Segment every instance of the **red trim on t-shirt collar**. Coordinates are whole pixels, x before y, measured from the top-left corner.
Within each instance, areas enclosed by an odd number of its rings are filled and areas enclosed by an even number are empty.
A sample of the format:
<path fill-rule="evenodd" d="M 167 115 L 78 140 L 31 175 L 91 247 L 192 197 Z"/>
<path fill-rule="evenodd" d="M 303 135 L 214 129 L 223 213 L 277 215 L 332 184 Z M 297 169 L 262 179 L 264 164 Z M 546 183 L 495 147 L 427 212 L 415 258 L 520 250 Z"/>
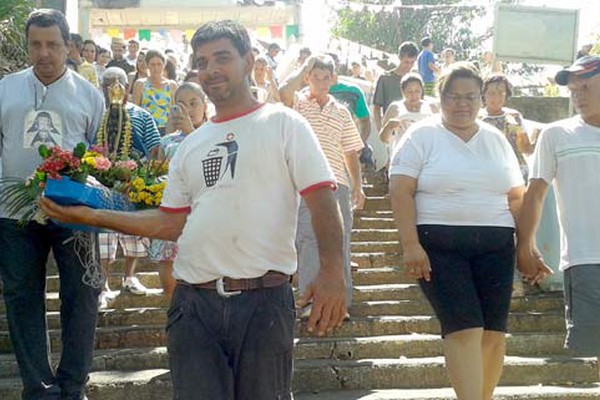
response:
<path fill-rule="evenodd" d="M 233 120 L 247 115 L 257 110 L 266 104 L 267 103 L 259 103 L 259 104 L 249 109 L 238 114 L 237 114 L 223 118 L 212 117 L 211 120 L 214 123 L 221 123 Z"/>
<path fill-rule="evenodd" d="M 172 208 L 170 207 L 161 206 L 158 208 L 162 211 L 169 213 L 190 213 L 191 211 L 191 207 Z"/>
<path fill-rule="evenodd" d="M 325 187 L 330 187 L 333 191 L 337 190 L 337 186 L 336 182 L 330 181 L 324 181 L 312 185 L 300 191 L 300 195 L 303 196 L 316 190 Z"/>

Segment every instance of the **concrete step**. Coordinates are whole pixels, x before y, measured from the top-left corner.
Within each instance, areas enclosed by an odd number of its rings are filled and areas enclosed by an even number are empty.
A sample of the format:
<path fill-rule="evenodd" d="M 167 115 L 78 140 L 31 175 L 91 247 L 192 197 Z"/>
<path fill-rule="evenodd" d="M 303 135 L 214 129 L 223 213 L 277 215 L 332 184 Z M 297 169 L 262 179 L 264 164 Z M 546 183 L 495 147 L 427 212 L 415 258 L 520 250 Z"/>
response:
<path fill-rule="evenodd" d="M 163 346 L 166 338 L 164 327 L 166 315 L 163 309 L 153 309 L 134 313 L 124 311 L 114 311 L 108 312 L 99 319 L 109 326 L 99 326 L 96 330 L 96 341 L 95 348 L 100 349 Z M 383 316 L 353 317 L 332 333 L 331 337 L 358 337 L 409 334 L 413 333 L 428 334 L 439 334 L 439 325 L 437 319 L 431 315 L 419 315 L 417 316 Z M 515 333 L 541 332 L 554 333 L 564 332 L 564 321 L 562 312 L 549 312 L 545 313 L 512 313 L 509 318 L 509 331 Z M 4 330 L 0 332 L 0 352 L 12 352 L 12 346 L 8 331 Z M 52 349 L 60 349 L 60 329 L 49 329 Z M 306 330 L 306 321 L 296 321 L 296 337 L 311 337 Z"/>
<path fill-rule="evenodd" d="M 391 210 L 390 200 L 388 196 L 371 196 L 366 199 L 365 203 L 364 210 L 369 211 L 384 211 Z"/>
<path fill-rule="evenodd" d="M 351 257 L 352 261 L 356 262 L 359 266 L 364 268 L 373 267 L 380 267 L 392 265 L 402 265 L 402 255 L 401 251 L 393 252 L 368 252 L 352 252 Z"/>
<path fill-rule="evenodd" d="M 353 241 L 351 243 L 351 252 L 354 253 L 375 252 L 394 253 L 398 253 L 402 251 L 399 240 L 393 240 L 389 241 L 359 241 L 361 242 Z"/>
<path fill-rule="evenodd" d="M 354 218 L 353 225 L 353 229 L 395 229 L 396 227 L 395 223 L 393 218 L 389 217 L 374 217 L 362 216 L 358 216 Z"/>
<path fill-rule="evenodd" d="M 359 389 L 408 389 L 421 388 L 426 389 L 448 387 L 449 383 L 446 374 L 443 357 L 433 357 L 429 358 L 420 358 L 341 360 L 298 360 L 295 364 L 295 390 L 300 391 L 313 391 Z M 541 383 L 550 384 L 586 384 L 598 380 L 596 360 L 592 359 L 560 357 L 545 358 L 508 356 L 505 359 L 501 385 L 519 386 L 536 385 Z"/>
<path fill-rule="evenodd" d="M 425 334 L 411 334 L 407 335 L 393 335 L 370 337 L 344 338 L 295 338 L 294 356 L 295 360 L 312 359 L 355 360 L 365 359 L 406 357 L 410 358 L 435 357 L 443 355 L 442 340 L 439 335 Z M 111 370 L 137 370 L 163 368 L 168 368 L 168 357 L 166 346 L 119 349 L 99 349 L 95 351 L 92 367 L 92 371 Z M 507 335 L 507 355 L 514 356 L 537 357 L 547 356 L 566 355 L 563 349 L 564 333 L 532 333 L 534 334 Z M 18 376 L 18 369 L 13 353 L 0 354 L 0 378 Z M 54 353 L 51 358 L 56 365 L 61 357 L 58 353 Z"/>
<path fill-rule="evenodd" d="M 97 326 L 102 327 L 135 325 L 154 325 L 164 323 L 168 302 L 161 296 L 136 296 L 127 294 L 118 297 L 110 305 L 111 309 L 100 311 Z M 356 298 L 350 309 L 351 316 L 358 317 L 397 315 L 411 316 L 428 315 L 433 315 L 433 311 L 427 301 L 418 293 L 413 294 L 409 292 L 409 296 L 415 296 L 415 298 L 406 299 L 376 300 L 358 301 Z M 562 297 L 558 295 L 545 295 L 517 298 L 512 299 L 511 312 L 560 312 L 563 308 Z M 60 325 L 59 301 L 49 302 L 56 306 L 54 311 L 47 312 L 47 320 L 49 329 L 58 329 Z M 8 329 L 8 323 L 4 314 L 0 318 L 0 331 Z M 50 295 L 56 299 L 56 293 Z"/>
<path fill-rule="evenodd" d="M 363 184 L 363 189 L 367 197 L 373 197 L 378 196 L 376 197 L 386 196 L 388 192 L 388 189 L 387 185 L 376 184 L 376 185 L 368 183 L 367 184 Z"/>
<path fill-rule="evenodd" d="M 309 390 L 309 394 L 299 394 L 296 398 L 300 400 L 346 400 L 359 399 L 364 400 L 423 399 L 438 400 L 455 399 L 445 377 L 441 358 L 434 358 L 431 367 L 424 368 L 420 362 L 404 362 L 395 360 L 374 364 L 369 360 L 365 360 L 365 366 L 352 362 L 340 362 L 335 365 L 321 363 L 297 365 L 294 380 L 294 390 L 298 392 L 307 392 L 305 387 L 309 382 L 306 378 L 315 379 L 325 387 L 326 383 L 336 387 L 337 392 L 327 392 L 316 389 Z M 592 361 L 584 359 L 547 361 L 543 359 L 512 358 L 508 357 L 501 383 L 510 387 L 498 387 L 496 400 L 539 399 L 584 400 L 600 398 L 600 387 L 593 378 L 594 374 L 589 372 L 595 368 Z M 90 400 L 163 400 L 172 398 L 170 375 L 167 369 L 159 368 L 135 371 L 101 371 L 91 373 L 87 393 Z M 20 381 L 16 378 L 0 379 L 0 397 L 4 400 L 20 400 Z M 568 387 L 551 384 L 541 385 L 536 382 L 540 379 L 561 377 L 561 370 L 567 376 L 573 376 L 577 379 L 593 379 L 579 384 L 575 381 Z M 375 383 L 374 378 L 379 378 L 378 383 L 390 385 L 396 384 L 396 389 L 388 390 L 383 386 L 377 390 L 369 389 Z M 441 389 L 414 389 L 428 383 L 437 384 Z M 367 387 L 352 391 L 354 387 L 363 384 Z M 387 379 L 383 374 L 389 371 L 393 374 Z M 406 389 L 398 389 L 407 386 L 411 387 Z M 525 382 L 515 384 L 508 382 Z M 531 373 L 534 367 L 536 373 Z"/>
<path fill-rule="evenodd" d="M 368 209 L 360 210 L 356 210 L 354 213 L 355 220 L 358 216 L 358 218 L 362 217 L 381 218 L 393 218 L 393 214 L 390 207 L 389 209 L 380 210 Z"/>
<path fill-rule="evenodd" d="M 145 272 L 140 272 L 136 271 L 136 276 L 144 286 L 150 289 L 161 289 L 161 284 L 159 274 L 155 268 L 155 271 Z M 124 276 L 122 272 L 113 272 L 112 269 L 109 279 L 109 287 L 113 290 L 121 290 L 122 281 Z M 47 292 L 58 292 L 60 284 L 59 275 L 49 275 L 46 280 L 47 284 L 46 289 Z"/>
<path fill-rule="evenodd" d="M 402 358 L 436 357 L 443 355 L 442 340 L 439 335 L 431 334 L 405 334 L 401 335 L 390 335 L 363 337 L 337 338 L 319 338 L 309 337 L 297 339 L 295 351 L 295 359 L 323 359 L 352 360 L 383 358 Z M 561 355 L 568 355 L 563 347 L 565 337 L 564 333 L 555 333 L 536 332 L 521 334 L 507 334 L 507 355 L 514 356 L 537 357 L 543 357 Z"/>
<path fill-rule="evenodd" d="M 399 241 L 400 237 L 398 232 L 396 228 L 388 229 L 372 229 L 353 229 L 352 235 L 351 237 L 353 242 L 361 242 L 384 241 Z"/>
<path fill-rule="evenodd" d="M 359 390 L 355 391 L 347 390 L 307 393 L 298 393 L 294 395 L 295 400 L 416 400 L 456 400 L 456 395 L 450 387 L 440 389 L 398 389 L 376 390 Z M 551 386 L 547 385 L 513 386 L 498 387 L 494 394 L 494 400 L 583 400 L 600 399 L 600 382 L 591 385 L 575 386 Z"/>

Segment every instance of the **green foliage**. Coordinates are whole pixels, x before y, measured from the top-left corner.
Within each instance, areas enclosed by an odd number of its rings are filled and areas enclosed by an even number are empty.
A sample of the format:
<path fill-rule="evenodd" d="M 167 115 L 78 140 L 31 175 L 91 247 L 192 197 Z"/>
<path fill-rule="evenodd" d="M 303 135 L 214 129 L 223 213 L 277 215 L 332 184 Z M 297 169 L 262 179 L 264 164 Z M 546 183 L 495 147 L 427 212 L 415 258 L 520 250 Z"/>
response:
<path fill-rule="evenodd" d="M 490 37 L 490 32 L 485 32 L 479 35 L 473 32 L 472 27 L 473 21 L 485 15 L 487 9 L 483 6 L 458 6 L 459 0 L 403 0 L 403 6 L 418 5 L 436 5 L 440 7 L 405 7 L 395 8 L 392 12 L 383 10 L 376 11 L 365 7 L 360 11 L 355 11 L 350 7 L 339 10 L 337 23 L 333 30 L 333 35 L 354 41 L 388 52 L 395 54 L 401 42 L 409 40 L 418 44 L 423 37 L 429 37 L 433 40 L 435 50 L 440 51 L 447 47 L 453 47 L 457 53 L 457 59 L 467 59 L 472 56 L 471 49 L 477 48 L 482 41 Z"/>
<path fill-rule="evenodd" d="M 32 0 L 0 0 L 0 79 L 6 74 L 21 69 L 27 65 L 28 58 L 27 56 L 25 34 L 25 26 L 28 15 L 33 9 L 34 4 Z"/>

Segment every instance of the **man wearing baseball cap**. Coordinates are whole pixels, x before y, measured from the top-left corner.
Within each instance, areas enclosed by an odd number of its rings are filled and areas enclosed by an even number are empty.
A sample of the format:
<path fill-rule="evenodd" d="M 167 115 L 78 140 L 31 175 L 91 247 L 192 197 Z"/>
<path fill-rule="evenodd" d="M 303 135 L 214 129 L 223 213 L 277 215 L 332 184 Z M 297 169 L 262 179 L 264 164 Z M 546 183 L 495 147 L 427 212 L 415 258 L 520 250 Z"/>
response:
<path fill-rule="evenodd" d="M 535 232 L 538 226 L 548 185 L 552 183 L 556 194 L 560 224 L 561 246 L 560 270 L 564 272 L 564 285 L 567 332 L 565 347 L 577 356 L 600 357 L 600 319 L 597 314 L 600 309 L 600 208 L 597 203 L 600 196 L 600 181 L 598 173 L 600 169 L 600 56 L 585 56 L 576 60 L 573 65 L 558 72 L 555 79 L 558 84 L 569 87 L 572 101 L 578 114 L 573 117 L 559 121 L 547 127 L 541 134 L 536 147 L 531 175 L 518 222 L 518 263 L 520 271 L 533 282 L 537 282 L 552 272 L 544 262 L 535 242 Z"/>

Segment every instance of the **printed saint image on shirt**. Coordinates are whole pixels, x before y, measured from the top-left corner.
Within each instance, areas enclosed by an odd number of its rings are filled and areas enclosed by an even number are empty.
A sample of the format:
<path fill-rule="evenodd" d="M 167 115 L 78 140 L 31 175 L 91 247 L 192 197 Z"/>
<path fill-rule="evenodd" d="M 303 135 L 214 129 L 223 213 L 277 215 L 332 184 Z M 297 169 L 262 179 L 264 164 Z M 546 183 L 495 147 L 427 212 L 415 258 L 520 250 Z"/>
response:
<path fill-rule="evenodd" d="M 206 185 L 210 187 L 214 186 L 229 170 L 232 180 L 235 176 L 235 170 L 237 158 L 238 144 L 234 139 L 234 134 L 228 134 L 225 142 L 219 143 L 210 151 L 202 161 L 203 169 L 203 173 Z"/>
<path fill-rule="evenodd" d="M 62 121 L 59 115 L 55 112 L 44 110 L 39 110 L 37 111 L 32 111 L 26 115 L 24 124 L 25 128 L 24 137 L 24 148 L 32 148 L 36 149 L 43 144 L 49 147 L 62 146 L 63 130 Z"/>

